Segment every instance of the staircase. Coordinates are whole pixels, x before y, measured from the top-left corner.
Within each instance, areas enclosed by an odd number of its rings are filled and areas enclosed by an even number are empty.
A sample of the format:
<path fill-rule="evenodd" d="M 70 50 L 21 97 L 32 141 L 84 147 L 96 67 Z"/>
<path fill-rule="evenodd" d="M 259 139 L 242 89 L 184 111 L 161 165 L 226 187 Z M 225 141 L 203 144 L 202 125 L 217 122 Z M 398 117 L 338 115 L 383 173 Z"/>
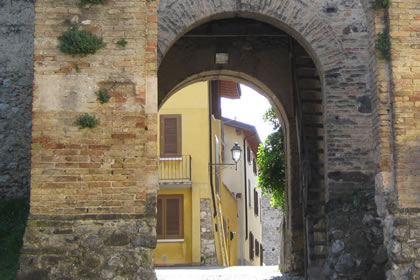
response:
<path fill-rule="evenodd" d="M 308 174 L 308 177 L 302 191 L 304 210 L 305 223 L 306 269 L 306 279 L 323 279 L 321 275 L 321 270 L 327 257 L 327 222 L 325 213 L 326 199 L 326 191 L 324 177 L 324 139 L 323 108 L 321 84 L 318 72 L 311 58 L 308 54 L 299 44 L 295 43 L 292 48 L 293 52 L 293 69 L 295 84 L 295 89 L 300 100 L 299 106 L 301 113 L 300 117 L 302 125 L 301 130 L 302 153 L 304 158 L 302 170 Z"/>

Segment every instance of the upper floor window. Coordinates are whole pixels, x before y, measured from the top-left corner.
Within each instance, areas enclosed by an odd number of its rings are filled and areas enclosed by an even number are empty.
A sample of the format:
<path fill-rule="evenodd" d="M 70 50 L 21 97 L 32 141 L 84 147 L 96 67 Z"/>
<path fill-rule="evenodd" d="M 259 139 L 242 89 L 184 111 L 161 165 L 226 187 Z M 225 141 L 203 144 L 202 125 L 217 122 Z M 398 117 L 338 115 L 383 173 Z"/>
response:
<path fill-rule="evenodd" d="M 256 189 L 254 189 L 254 211 L 255 215 L 259 216 L 258 215 L 259 209 L 259 202 L 258 193 Z"/>
<path fill-rule="evenodd" d="M 181 146 L 182 148 L 181 125 L 181 115 L 160 115 L 160 153 L 162 157 L 178 156 L 182 155 Z"/>
<path fill-rule="evenodd" d="M 250 149 L 248 145 L 247 148 L 247 156 L 246 154 L 248 163 L 251 163 L 251 154 L 252 154 Z"/>
<path fill-rule="evenodd" d="M 252 162 L 253 166 L 253 171 L 256 176 L 258 173 L 256 159 L 254 158 Z"/>

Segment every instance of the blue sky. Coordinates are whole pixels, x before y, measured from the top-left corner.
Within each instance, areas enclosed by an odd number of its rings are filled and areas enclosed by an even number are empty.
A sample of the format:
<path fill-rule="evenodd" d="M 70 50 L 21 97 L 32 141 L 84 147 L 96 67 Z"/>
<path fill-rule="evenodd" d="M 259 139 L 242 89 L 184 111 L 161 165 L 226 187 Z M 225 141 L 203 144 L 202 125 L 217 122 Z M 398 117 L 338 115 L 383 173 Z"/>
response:
<path fill-rule="evenodd" d="M 262 142 L 269 134 L 273 132 L 272 126 L 261 119 L 263 115 L 271 106 L 267 99 L 263 96 L 251 88 L 247 86 L 241 84 L 241 89 L 242 95 L 240 99 L 235 99 L 235 100 L 224 98 L 221 99 L 222 115 L 227 118 L 234 119 L 238 121 L 246 123 L 255 126 Z"/>

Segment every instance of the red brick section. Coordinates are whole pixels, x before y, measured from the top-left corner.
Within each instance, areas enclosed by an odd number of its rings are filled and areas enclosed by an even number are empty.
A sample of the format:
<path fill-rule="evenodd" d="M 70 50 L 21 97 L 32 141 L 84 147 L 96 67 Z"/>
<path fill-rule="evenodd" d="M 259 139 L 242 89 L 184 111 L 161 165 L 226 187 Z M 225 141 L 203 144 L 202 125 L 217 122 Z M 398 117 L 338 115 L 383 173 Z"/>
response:
<path fill-rule="evenodd" d="M 389 9 L 390 17 L 390 30 L 392 49 L 392 77 L 394 88 L 395 137 L 396 159 L 396 180 L 400 208 L 418 208 L 420 204 L 420 151 L 419 147 L 420 139 L 420 2 L 417 0 L 393 0 Z"/>
<path fill-rule="evenodd" d="M 77 1 L 58 2 L 54 0 L 36 0 L 35 37 L 39 39 L 35 45 L 34 56 L 35 78 L 34 87 L 31 194 L 31 215 L 142 214 L 146 206 L 147 194 L 157 192 L 156 131 L 156 113 L 152 110 L 146 111 L 146 98 L 157 98 L 155 92 L 147 92 L 147 77 L 156 77 L 157 15 L 158 1 L 109 1 L 104 5 L 95 5 L 82 8 L 77 5 Z M 60 52 L 56 45 L 57 37 L 69 28 L 71 21 L 79 23 L 81 29 L 88 30 L 103 37 L 106 47 L 95 54 L 83 57 L 66 55 Z M 75 122 L 76 117 L 86 112 L 100 119 L 99 125 L 92 129 L 79 129 Z M 95 92 L 99 89 L 108 89 L 111 97 L 109 103 L 101 104 L 96 100 Z M 115 43 L 123 37 L 128 43 L 124 49 Z M 48 86 L 54 86 L 54 91 L 49 92 Z M 81 71 L 74 71 L 77 65 Z M 40 42 L 52 42 L 46 44 Z"/>

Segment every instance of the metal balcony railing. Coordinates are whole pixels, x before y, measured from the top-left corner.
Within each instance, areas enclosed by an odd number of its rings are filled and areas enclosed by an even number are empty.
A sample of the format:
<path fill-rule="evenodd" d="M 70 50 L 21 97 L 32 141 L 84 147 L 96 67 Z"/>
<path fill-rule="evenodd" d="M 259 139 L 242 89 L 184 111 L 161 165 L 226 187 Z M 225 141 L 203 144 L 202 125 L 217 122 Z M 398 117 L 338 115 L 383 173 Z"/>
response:
<path fill-rule="evenodd" d="M 189 155 L 181 155 L 183 156 L 164 157 L 160 157 L 159 166 L 159 181 L 162 183 L 180 183 L 178 184 L 187 183 L 191 183 L 191 168 L 192 157 Z"/>

